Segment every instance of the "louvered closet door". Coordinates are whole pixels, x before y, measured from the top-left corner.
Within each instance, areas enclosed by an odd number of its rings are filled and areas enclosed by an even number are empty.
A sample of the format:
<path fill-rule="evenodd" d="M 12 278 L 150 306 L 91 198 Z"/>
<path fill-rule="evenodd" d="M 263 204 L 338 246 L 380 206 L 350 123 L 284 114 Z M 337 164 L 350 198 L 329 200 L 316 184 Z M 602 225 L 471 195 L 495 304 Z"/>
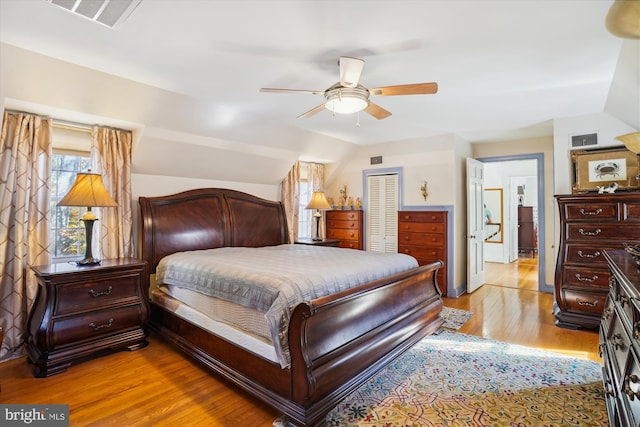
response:
<path fill-rule="evenodd" d="M 386 175 L 372 175 L 368 176 L 368 183 L 367 230 L 367 250 L 378 252 L 384 252 L 393 253 L 397 252 L 397 233 L 398 197 L 398 174 L 388 174 Z"/>

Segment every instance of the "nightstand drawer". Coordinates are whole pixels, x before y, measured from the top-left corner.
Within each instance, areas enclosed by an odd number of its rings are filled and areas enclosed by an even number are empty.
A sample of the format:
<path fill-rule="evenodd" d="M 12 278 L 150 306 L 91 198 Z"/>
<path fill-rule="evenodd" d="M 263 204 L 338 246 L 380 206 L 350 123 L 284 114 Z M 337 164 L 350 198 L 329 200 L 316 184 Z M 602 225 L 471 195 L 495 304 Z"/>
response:
<path fill-rule="evenodd" d="M 327 227 L 329 228 L 348 229 L 358 229 L 359 225 L 359 222 L 354 220 L 342 220 L 328 219 L 327 222 Z"/>
<path fill-rule="evenodd" d="M 60 285 L 56 287 L 58 303 L 55 308 L 55 315 L 62 315 L 92 309 L 114 303 L 125 302 L 128 300 L 138 301 L 141 297 L 140 293 L 139 274 L 132 274 L 127 276 L 119 276 L 116 278 L 108 278 L 72 284 Z"/>
<path fill-rule="evenodd" d="M 134 329 L 139 327 L 145 320 L 141 304 L 134 305 L 107 310 L 94 311 L 82 316 L 75 316 L 53 320 L 52 333 L 53 347 L 57 347 L 68 343 L 75 344 L 80 340 L 91 339 L 100 336 L 118 333 L 128 329 Z"/>
<path fill-rule="evenodd" d="M 357 229 L 328 229 L 326 233 L 327 233 L 327 238 L 331 239 L 352 240 L 359 240 L 359 234 Z"/>

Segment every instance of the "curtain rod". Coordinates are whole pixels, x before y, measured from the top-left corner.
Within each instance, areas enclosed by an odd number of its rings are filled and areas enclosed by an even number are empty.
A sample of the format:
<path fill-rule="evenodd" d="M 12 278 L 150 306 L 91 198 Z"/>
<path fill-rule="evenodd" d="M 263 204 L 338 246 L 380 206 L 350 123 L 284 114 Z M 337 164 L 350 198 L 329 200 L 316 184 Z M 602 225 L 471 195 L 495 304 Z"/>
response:
<path fill-rule="evenodd" d="M 99 125 L 97 124 L 91 125 L 84 123 L 60 119 L 45 115 L 37 114 L 25 111 L 6 109 L 5 112 L 12 114 L 26 114 L 39 117 L 45 119 L 51 119 L 53 127 L 61 129 L 90 133 L 93 126 L 97 126 L 101 127 L 120 131 L 131 132 L 131 130 L 118 128 L 116 127 Z"/>

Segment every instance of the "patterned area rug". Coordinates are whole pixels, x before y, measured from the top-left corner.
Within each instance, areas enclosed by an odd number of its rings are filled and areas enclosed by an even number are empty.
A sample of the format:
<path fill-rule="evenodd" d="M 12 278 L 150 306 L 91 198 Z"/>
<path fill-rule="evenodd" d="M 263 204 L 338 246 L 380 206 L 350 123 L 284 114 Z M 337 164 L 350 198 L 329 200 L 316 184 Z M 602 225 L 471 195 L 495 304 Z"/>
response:
<path fill-rule="evenodd" d="M 490 340 L 446 330 L 425 338 L 339 404 L 327 417 L 327 425 L 337 427 L 365 426 L 369 427 L 448 426 L 511 426 L 515 427 L 534 426 L 558 427 L 571 426 L 608 426 L 607 413 L 602 391 L 601 367 L 599 363 Z M 281 418 L 274 425 L 286 425 Z"/>
<path fill-rule="evenodd" d="M 450 329 L 457 330 L 473 315 L 473 312 L 444 306 L 442 310 L 441 315 L 444 321 L 443 327 Z"/>

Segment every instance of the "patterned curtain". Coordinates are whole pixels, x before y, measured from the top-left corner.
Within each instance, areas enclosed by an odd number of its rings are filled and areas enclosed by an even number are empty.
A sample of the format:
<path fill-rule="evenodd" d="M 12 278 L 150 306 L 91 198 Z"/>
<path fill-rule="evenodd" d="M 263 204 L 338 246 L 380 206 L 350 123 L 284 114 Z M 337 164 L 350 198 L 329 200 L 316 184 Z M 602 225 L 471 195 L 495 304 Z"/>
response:
<path fill-rule="evenodd" d="M 296 162 L 283 181 L 281 185 L 281 196 L 286 217 L 288 226 L 289 242 L 290 244 L 296 241 L 298 237 L 298 222 L 300 199 L 300 162 Z"/>
<path fill-rule="evenodd" d="M 34 274 L 27 266 L 51 263 L 48 219 L 50 208 L 52 139 L 51 135 L 52 125 L 51 120 L 23 113 L 10 113 L 4 112 L 0 142 L 0 325 L 4 330 L 4 338 L 0 353 L 0 361 L 20 355 L 20 348 L 26 338 L 28 315 L 37 293 L 37 284 Z"/>
<path fill-rule="evenodd" d="M 130 257 L 134 256 L 131 181 L 132 136 L 131 132 L 110 128 L 96 126 L 92 127 L 92 157 L 95 164 L 95 172 L 101 174 L 106 188 L 117 203 L 117 207 L 100 209 L 100 253 L 103 258 L 109 258 Z"/>
<path fill-rule="evenodd" d="M 324 164 L 309 163 L 308 166 L 307 179 L 310 184 L 310 188 L 313 192 L 320 191 L 324 191 Z M 319 237 L 325 239 L 325 228 L 324 224 L 325 220 L 325 215 L 323 211 L 320 219 L 319 232 Z M 311 235 L 315 235 L 314 232 L 316 224 L 315 225 L 315 219 L 309 223 L 312 229 L 310 236 Z"/>

